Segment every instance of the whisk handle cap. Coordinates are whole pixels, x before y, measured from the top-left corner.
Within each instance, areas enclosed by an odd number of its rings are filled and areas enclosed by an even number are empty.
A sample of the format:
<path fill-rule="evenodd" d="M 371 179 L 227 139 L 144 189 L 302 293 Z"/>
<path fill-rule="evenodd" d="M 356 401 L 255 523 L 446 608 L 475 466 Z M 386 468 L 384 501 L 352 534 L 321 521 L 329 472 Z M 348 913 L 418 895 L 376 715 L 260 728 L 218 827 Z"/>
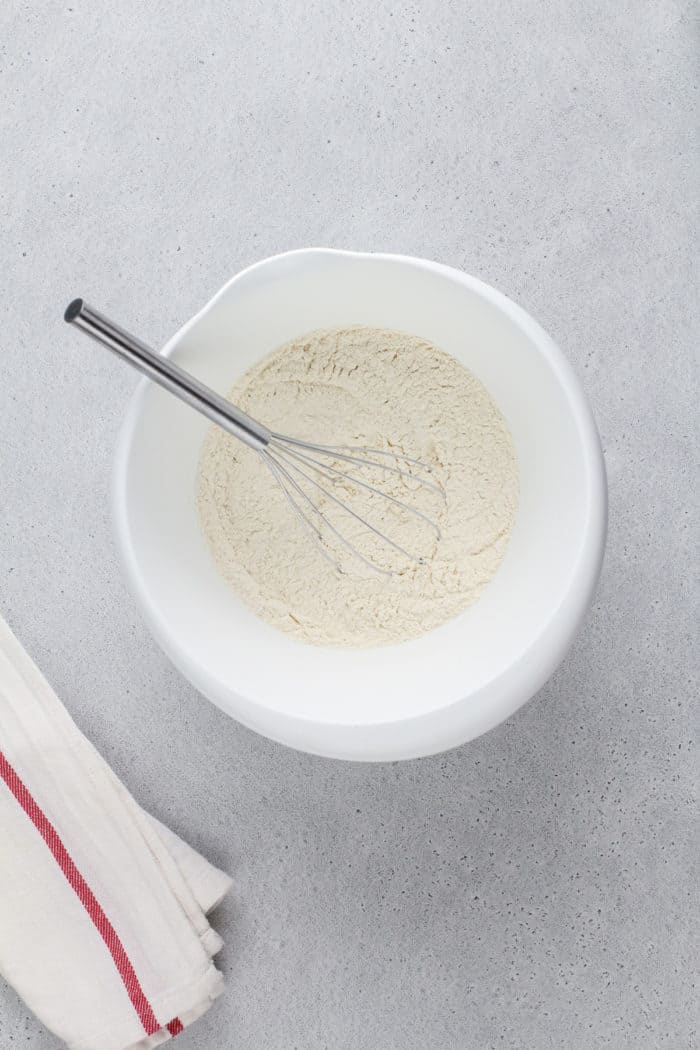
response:
<path fill-rule="evenodd" d="M 66 307 L 64 319 L 82 330 L 152 380 L 251 447 L 259 451 L 266 448 L 273 436 L 269 430 L 169 359 L 158 353 L 77 297 Z"/>
<path fill-rule="evenodd" d="M 69 303 L 64 313 L 64 320 L 70 323 L 79 315 L 83 307 L 83 300 L 80 298 L 76 298 Z"/>

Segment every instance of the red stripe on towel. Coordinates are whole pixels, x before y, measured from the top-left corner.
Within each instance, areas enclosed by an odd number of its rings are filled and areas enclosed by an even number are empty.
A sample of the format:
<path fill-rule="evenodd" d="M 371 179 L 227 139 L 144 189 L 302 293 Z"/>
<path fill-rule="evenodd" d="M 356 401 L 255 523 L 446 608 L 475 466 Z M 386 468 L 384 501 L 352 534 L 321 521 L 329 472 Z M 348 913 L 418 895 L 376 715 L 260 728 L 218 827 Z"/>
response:
<path fill-rule="evenodd" d="M 178 1017 L 175 1017 L 165 1026 L 172 1036 L 176 1036 L 184 1030 L 184 1027 Z"/>
<path fill-rule="evenodd" d="M 128 995 L 147 1035 L 152 1035 L 161 1028 L 147 999 L 120 939 L 95 896 L 68 853 L 55 828 L 43 812 L 17 773 L 0 750 L 0 774 L 17 801 L 40 833 L 62 872 L 80 900 L 110 952 Z"/>

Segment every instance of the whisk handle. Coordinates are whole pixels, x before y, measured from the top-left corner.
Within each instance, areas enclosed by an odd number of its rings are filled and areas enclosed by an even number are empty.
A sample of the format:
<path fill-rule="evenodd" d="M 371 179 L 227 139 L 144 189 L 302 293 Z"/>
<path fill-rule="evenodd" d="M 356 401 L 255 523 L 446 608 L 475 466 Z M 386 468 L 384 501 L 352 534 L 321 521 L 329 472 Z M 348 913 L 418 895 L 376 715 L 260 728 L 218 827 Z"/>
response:
<path fill-rule="evenodd" d="M 80 299 L 74 299 L 65 310 L 64 319 L 84 331 L 153 381 L 254 449 L 263 450 L 269 443 L 272 436 L 270 431 L 189 373 L 130 334 Z"/>

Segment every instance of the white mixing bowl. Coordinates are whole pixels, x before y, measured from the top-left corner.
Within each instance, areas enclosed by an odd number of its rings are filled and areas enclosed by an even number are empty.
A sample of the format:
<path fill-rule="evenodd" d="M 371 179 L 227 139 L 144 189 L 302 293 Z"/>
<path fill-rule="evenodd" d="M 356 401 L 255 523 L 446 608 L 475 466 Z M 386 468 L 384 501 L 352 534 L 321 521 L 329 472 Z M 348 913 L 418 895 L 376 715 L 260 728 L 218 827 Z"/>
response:
<path fill-rule="evenodd" d="M 312 329 L 360 324 L 402 330 L 429 340 L 455 356 L 483 382 L 507 419 L 518 454 L 521 494 L 515 527 L 502 565 L 478 602 L 451 622 L 415 640 L 392 646 L 361 650 L 325 649 L 299 643 L 262 622 L 240 602 L 216 571 L 196 518 L 195 481 L 199 452 L 208 424 L 200 415 L 144 380 L 131 404 L 119 441 L 114 487 L 117 536 L 128 578 L 153 634 L 173 662 L 198 690 L 246 726 L 293 747 L 327 756 L 359 760 L 393 760 L 432 754 L 472 739 L 505 719 L 541 687 L 562 659 L 590 603 L 602 561 L 606 529 L 606 480 L 599 438 L 582 389 L 560 350 L 527 313 L 493 288 L 452 268 L 414 258 L 309 248 L 267 259 L 238 274 L 170 340 L 163 352 L 224 394 L 241 373 L 279 344 Z"/>

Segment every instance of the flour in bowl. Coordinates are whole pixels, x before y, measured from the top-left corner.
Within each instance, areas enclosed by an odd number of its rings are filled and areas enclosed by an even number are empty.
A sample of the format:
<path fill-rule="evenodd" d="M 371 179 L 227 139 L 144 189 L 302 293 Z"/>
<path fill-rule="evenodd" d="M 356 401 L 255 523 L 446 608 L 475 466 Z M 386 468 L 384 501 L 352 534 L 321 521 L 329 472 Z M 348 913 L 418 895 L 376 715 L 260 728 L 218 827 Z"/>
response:
<path fill-rule="evenodd" d="M 518 499 L 518 469 L 511 437 L 503 418 L 482 384 L 453 357 L 417 336 L 381 329 L 353 327 L 314 331 L 275 350 L 243 376 L 230 393 L 230 400 L 274 431 L 332 446 L 352 445 L 391 450 L 420 460 L 432 467 L 429 477 L 444 489 L 445 499 L 412 481 L 386 474 L 379 487 L 426 514 L 439 526 L 441 538 L 422 519 L 341 480 L 343 498 L 406 549 L 424 559 L 422 564 L 388 546 L 350 517 L 338 517 L 337 507 L 326 500 L 322 508 L 367 556 L 378 561 L 391 575 L 374 572 L 340 546 L 328 550 L 341 564 L 342 574 L 323 556 L 308 529 L 298 520 L 260 456 L 217 427 L 212 427 L 203 446 L 198 479 L 198 505 L 201 523 L 219 571 L 247 604 L 266 621 L 305 642 L 329 646 L 364 647 L 407 640 L 439 626 L 473 603 L 496 572 L 508 543 Z"/>

